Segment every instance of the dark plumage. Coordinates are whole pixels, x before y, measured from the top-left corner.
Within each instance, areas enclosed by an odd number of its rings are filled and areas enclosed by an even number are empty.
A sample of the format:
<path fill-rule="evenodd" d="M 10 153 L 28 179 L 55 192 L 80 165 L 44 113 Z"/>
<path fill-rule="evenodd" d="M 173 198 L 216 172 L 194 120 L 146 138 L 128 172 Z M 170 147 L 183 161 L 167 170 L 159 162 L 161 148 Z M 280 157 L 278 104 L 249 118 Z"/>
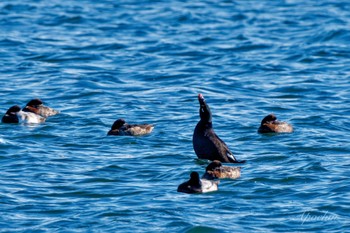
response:
<path fill-rule="evenodd" d="M 41 116 L 45 118 L 58 114 L 59 112 L 49 107 L 45 106 L 41 100 L 39 99 L 31 99 L 23 109 L 24 112 L 31 112 Z"/>
<path fill-rule="evenodd" d="M 19 123 L 19 119 L 17 115 L 17 113 L 21 111 L 21 108 L 17 105 L 10 107 L 2 118 L 2 123 Z"/>
<path fill-rule="evenodd" d="M 212 115 L 210 110 L 202 94 L 198 94 L 198 100 L 200 104 L 200 108 L 199 112 L 200 116 L 200 120 L 197 124 L 194 131 L 193 136 L 193 147 L 196 154 L 198 158 L 203 159 L 214 160 L 218 160 L 222 162 L 233 163 L 243 163 L 246 161 L 238 161 L 234 156 L 227 146 L 216 134 L 212 126 Z"/>
<path fill-rule="evenodd" d="M 206 168 L 206 172 L 202 177 L 202 178 L 210 180 L 217 179 L 228 178 L 232 179 L 236 179 L 240 177 L 241 173 L 241 168 L 239 167 L 235 167 L 223 166 L 221 162 L 216 160 L 215 160 L 209 164 Z"/>
<path fill-rule="evenodd" d="M 218 187 L 219 181 L 215 181 L 211 180 L 200 179 L 198 172 L 192 172 L 190 176 L 190 180 L 187 181 L 179 185 L 177 190 L 178 192 L 191 193 L 204 193 L 218 190 Z"/>
<path fill-rule="evenodd" d="M 268 114 L 261 122 L 261 124 L 258 130 L 258 133 L 289 133 L 293 132 L 293 126 L 285 122 L 277 121 L 277 117 L 273 114 Z"/>
<path fill-rule="evenodd" d="M 126 123 L 124 119 L 119 119 L 115 121 L 107 135 L 111 135 L 128 136 L 139 136 L 151 133 L 154 127 L 153 125 L 149 124 L 133 124 L 131 125 Z"/>

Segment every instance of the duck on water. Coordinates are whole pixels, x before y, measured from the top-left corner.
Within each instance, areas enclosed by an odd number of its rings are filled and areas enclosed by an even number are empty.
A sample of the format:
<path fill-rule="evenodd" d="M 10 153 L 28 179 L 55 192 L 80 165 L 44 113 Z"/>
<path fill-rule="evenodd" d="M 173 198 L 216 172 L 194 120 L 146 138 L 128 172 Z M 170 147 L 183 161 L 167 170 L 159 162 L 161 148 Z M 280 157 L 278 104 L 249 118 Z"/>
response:
<path fill-rule="evenodd" d="M 203 178 L 208 180 L 221 179 L 226 179 L 224 178 L 231 179 L 236 179 L 240 177 L 241 175 L 241 167 L 237 167 L 223 166 L 221 162 L 217 160 L 213 160 L 206 168 L 206 171 L 202 177 Z"/>
<path fill-rule="evenodd" d="M 22 109 L 17 105 L 15 105 L 9 108 L 5 114 L 2 119 L 2 123 L 23 123 L 34 124 L 46 122 L 45 121 L 48 116 L 56 115 L 60 112 L 51 108 L 44 105 L 43 106 L 43 102 L 39 99 L 32 99 L 32 100 L 28 102 L 26 106 Z"/>
<path fill-rule="evenodd" d="M 36 124 L 45 122 L 46 118 L 45 118 L 40 115 L 36 114 L 32 112 L 28 112 L 24 111 L 17 105 L 10 107 L 5 114 L 2 119 L 2 123 L 19 123 Z"/>
<path fill-rule="evenodd" d="M 31 112 L 41 116 L 45 118 L 55 115 L 59 113 L 60 112 L 49 107 L 44 105 L 42 101 L 39 99 L 31 99 L 27 104 L 22 110 L 22 111 L 27 112 Z"/>
<path fill-rule="evenodd" d="M 154 128 L 154 126 L 150 124 L 129 124 L 123 119 L 119 119 L 115 121 L 111 127 L 111 128 L 107 134 L 108 135 L 128 136 L 138 136 L 145 135 L 151 133 Z"/>
<path fill-rule="evenodd" d="M 258 130 L 258 133 L 291 133 L 293 132 L 293 128 L 292 125 L 286 122 L 280 121 L 278 121 L 276 116 L 274 114 L 270 114 L 265 117 L 264 117 Z"/>
<path fill-rule="evenodd" d="M 215 191 L 217 191 L 219 182 L 218 180 L 212 180 L 200 179 L 199 174 L 198 172 L 191 172 L 190 176 L 190 180 L 187 181 L 179 185 L 177 190 L 178 192 L 189 193 L 205 193 Z"/>

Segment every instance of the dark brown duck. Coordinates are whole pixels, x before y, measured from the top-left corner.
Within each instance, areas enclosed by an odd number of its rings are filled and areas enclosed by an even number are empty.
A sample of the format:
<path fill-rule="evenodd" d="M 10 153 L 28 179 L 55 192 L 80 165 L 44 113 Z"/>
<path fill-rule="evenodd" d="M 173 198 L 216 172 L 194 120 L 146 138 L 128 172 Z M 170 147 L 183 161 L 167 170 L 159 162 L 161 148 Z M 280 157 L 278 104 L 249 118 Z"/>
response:
<path fill-rule="evenodd" d="M 59 113 L 60 112 L 49 107 L 44 105 L 42 101 L 39 99 L 31 99 L 27 104 L 22 110 L 22 111 L 27 112 L 31 112 L 41 116 L 45 118 L 55 115 Z"/>
<path fill-rule="evenodd" d="M 282 121 L 278 121 L 276 116 L 273 114 L 268 114 L 261 122 L 261 124 L 258 130 L 258 133 L 289 133 L 293 132 L 293 128 L 292 125 Z"/>
<path fill-rule="evenodd" d="M 107 135 L 129 136 L 139 136 L 151 133 L 154 127 L 153 125 L 149 124 L 127 124 L 124 119 L 119 119 L 115 121 Z"/>
<path fill-rule="evenodd" d="M 241 168 L 239 167 L 235 167 L 223 166 L 221 162 L 216 160 L 212 162 L 206 167 L 206 170 L 205 174 L 201 177 L 204 179 L 212 180 L 215 179 L 226 179 L 224 178 L 232 179 L 236 179 L 240 177 L 241 175 Z"/>

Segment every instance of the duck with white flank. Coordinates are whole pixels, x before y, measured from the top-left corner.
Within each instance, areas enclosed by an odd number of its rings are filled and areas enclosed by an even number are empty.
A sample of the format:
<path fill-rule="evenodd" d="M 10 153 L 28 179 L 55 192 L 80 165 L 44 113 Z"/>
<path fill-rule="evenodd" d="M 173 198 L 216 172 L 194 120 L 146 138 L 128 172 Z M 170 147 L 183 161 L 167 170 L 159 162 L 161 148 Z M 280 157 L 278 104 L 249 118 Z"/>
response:
<path fill-rule="evenodd" d="M 20 107 L 17 105 L 16 105 L 9 108 L 6 113 L 3 117 L 2 119 L 2 123 L 24 123 L 33 124 L 45 122 L 46 118 L 31 112 L 26 112 L 22 111 Z"/>
<path fill-rule="evenodd" d="M 190 193 L 204 193 L 208 192 L 217 191 L 219 182 L 217 179 L 216 181 L 212 180 L 200 179 L 198 172 L 192 172 L 190 176 L 190 180 L 187 181 L 179 185 L 177 191 L 179 192 Z"/>
<path fill-rule="evenodd" d="M 17 105 L 13 106 L 9 108 L 4 116 L 3 115 L 2 122 L 5 123 L 24 123 L 35 124 L 45 122 L 46 118 L 49 116 L 55 115 L 59 113 L 59 111 L 57 111 L 42 104 L 44 103 L 39 99 L 32 99 L 32 100 L 28 102 L 26 106 L 21 110 L 21 108 Z"/>

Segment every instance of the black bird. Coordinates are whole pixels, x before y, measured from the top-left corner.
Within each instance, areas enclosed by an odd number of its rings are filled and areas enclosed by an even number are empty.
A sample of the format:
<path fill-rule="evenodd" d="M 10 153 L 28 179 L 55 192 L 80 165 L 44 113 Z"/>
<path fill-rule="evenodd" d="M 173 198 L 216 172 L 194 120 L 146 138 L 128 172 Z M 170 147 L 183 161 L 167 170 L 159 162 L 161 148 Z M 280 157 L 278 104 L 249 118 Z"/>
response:
<path fill-rule="evenodd" d="M 227 145 L 216 135 L 212 126 L 212 115 L 210 110 L 202 94 L 198 94 L 198 98 L 200 105 L 200 111 L 199 109 L 200 116 L 200 120 L 197 124 L 194 131 L 193 138 L 193 147 L 196 154 L 198 158 L 203 159 L 207 159 L 212 161 L 214 160 L 218 160 L 222 162 L 233 163 L 244 163 L 246 160 L 240 161 L 237 160 L 229 149 Z"/>

